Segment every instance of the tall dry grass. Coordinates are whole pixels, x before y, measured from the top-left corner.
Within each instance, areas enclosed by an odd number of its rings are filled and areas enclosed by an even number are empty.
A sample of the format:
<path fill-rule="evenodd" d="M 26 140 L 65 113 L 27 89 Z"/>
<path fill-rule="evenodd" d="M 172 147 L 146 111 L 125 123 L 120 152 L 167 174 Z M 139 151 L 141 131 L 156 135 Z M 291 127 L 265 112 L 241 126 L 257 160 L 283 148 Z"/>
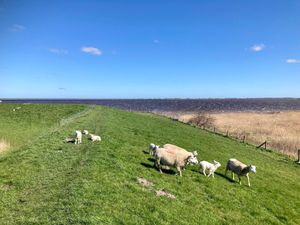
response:
<path fill-rule="evenodd" d="M 297 153 L 297 149 L 300 149 L 300 111 L 288 111 L 286 112 L 269 113 L 247 112 L 241 112 L 221 113 L 211 114 L 214 119 L 214 123 L 217 129 L 223 132 L 228 132 L 235 136 L 241 136 L 245 135 L 247 141 L 251 143 L 258 144 L 262 143 L 266 140 L 269 147 L 276 150 L 281 152 L 295 157 Z"/>
<path fill-rule="evenodd" d="M 246 142 L 258 145 L 267 140 L 267 147 L 291 156 L 297 156 L 297 149 L 300 149 L 300 111 L 284 111 L 282 112 L 235 112 L 213 113 L 209 113 L 208 115 L 213 118 L 213 124 L 218 132 L 226 134 L 228 130 L 230 136 L 241 138 L 245 135 L 246 139 Z M 187 123 L 197 115 L 197 113 L 191 112 L 162 112 L 159 114 L 169 117 L 178 119 L 180 121 Z"/>
<path fill-rule="evenodd" d="M 8 143 L 6 140 L 0 139 L 0 153 L 1 153 L 9 149 L 10 147 L 9 141 Z"/>

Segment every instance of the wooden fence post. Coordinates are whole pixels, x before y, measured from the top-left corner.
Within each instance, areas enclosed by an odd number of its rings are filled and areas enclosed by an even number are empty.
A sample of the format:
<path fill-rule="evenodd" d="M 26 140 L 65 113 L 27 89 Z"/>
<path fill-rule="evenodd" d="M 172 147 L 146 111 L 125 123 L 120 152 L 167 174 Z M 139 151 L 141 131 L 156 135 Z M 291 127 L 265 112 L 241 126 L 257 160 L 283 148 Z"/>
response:
<path fill-rule="evenodd" d="M 213 131 L 215 134 L 215 128 L 214 126 Z"/>
<path fill-rule="evenodd" d="M 298 164 L 300 164 L 300 149 L 298 149 Z"/>
<path fill-rule="evenodd" d="M 229 134 L 228 130 L 227 129 L 226 135 L 228 138 Z"/>
<path fill-rule="evenodd" d="M 267 146 L 267 141 L 264 142 L 255 148 L 259 148 L 263 146 L 264 146 L 265 150 Z"/>
<path fill-rule="evenodd" d="M 242 141 L 243 144 L 245 141 L 245 136 L 244 134 Z"/>

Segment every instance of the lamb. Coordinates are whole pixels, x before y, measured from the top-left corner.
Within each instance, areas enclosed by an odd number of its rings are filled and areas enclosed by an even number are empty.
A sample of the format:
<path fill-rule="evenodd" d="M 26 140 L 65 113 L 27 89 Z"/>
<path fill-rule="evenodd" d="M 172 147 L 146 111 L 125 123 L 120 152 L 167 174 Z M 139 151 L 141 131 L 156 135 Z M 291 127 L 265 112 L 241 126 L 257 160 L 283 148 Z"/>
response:
<path fill-rule="evenodd" d="M 82 132 L 84 135 L 88 135 L 89 134 L 88 130 L 83 130 L 83 132 Z"/>
<path fill-rule="evenodd" d="M 173 149 L 157 148 L 155 152 L 155 164 L 158 168 L 161 174 L 163 170 L 161 170 L 163 166 L 172 166 L 176 168 L 179 173 L 180 176 L 182 176 L 182 172 L 180 171 L 188 164 L 186 163 L 194 164 L 198 164 L 197 156 L 193 153 L 185 151 L 180 151 Z"/>
<path fill-rule="evenodd" d="M 202 161 L 198 164 L 200 164 L 200 172 L 204 172 L 203 173 L 206 177 L 206 170 L 208 170 L 209 171 L 208 178 L 211 174 L 214 179 L 214 173 L 221 165 L 220 163 L 214 160 L 213 163 L 210 163 L 206 161 Z"/>
<path fill-rule="evenodd" d="M 93 134 L 90 134 L 90 140 L 91 138 L 92 142 L 97 141 L 101 141 L 101 137 Z"/>
<path fill-rule="evenodd" d="M 155 155 L 156 148 L 157 150 L 159 148 L 159 146 L 152 143 L 149 145 L 149 153 L 151 156 Z"/>
<path fill-rule="evenodd" d="M 76 133 L 75 136 L 75 144 L 81 144 L 82 142 L 82 134 L 80 130 L 76 130 L 75 133 Z"/>
<path fill-rule="evenodd" d="M 246 176 L 248 181 L 248 186 L 250 187 L 249 173 L 251 172 L 256 173 L 256 166 L 252 165 L 250 165 L 248 166 L 239 161 L 235 159 L 229 159 L 227 163 L 227 164 L 225 172 L 225 176 L 226 175 L 228 170 L 232 171 L 232 178 L 234 181 L 234 173 L 238 175 L 239 180 L 239 184 L 241 184 L 241 176 Z"/>

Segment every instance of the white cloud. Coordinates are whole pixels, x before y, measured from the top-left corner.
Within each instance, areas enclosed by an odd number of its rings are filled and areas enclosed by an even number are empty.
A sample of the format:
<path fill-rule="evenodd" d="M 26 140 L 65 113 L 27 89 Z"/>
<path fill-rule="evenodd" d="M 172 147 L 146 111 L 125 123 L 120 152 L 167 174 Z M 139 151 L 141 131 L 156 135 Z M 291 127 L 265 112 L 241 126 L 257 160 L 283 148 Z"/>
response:
<path fill-rule="evenodd" d="M 95 47 L 82 47 L 81 50 L 83 52 L 99 56 L 102 55 L 102 51 L 99 49 Z"/>
<path fill-rule="evenodd" d="M 293 64 L 299 64 L 300 63 L 300 59 L 288 59 L 287 58 L 286 63 Z"/>
<path fill-rule="evenodd" d="M 263 44 L 254 44 L 250 49 L 251 51 L 258 52 L 262 51 L 266 46 Z"/>
<path fill-rule="evenodd" d="M 49 52 L 60 55 L 63 55 L 68 54 L 68 51 L 64 49 L 52 48 L 48 50 L 50 51 Z"/>
<path fill-rule="evenodd" d="M 11 28 L 10 30 L 14 32 L 18 32 L 23 31 L 27 28 L 25 26 L 18 24 L 14 24 Z"/>

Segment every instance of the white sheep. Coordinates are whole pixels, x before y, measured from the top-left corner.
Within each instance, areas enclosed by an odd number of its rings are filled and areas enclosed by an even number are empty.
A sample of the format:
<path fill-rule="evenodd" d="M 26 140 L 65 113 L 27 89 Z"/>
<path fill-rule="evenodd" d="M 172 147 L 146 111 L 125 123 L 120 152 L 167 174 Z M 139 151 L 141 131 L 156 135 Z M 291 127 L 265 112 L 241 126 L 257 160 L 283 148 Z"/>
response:
<path fill-rule="evenodd" d="M 176 151 L 179 151 L 188 152 L 187 150 L 178 146 L 171 144 L 167 144 L 163 145 L 163 148 L 172 150 Z M 197 151 L 193 151 L 194 156 L 197 156 L 198 155 Z M 191 164 L 189 162 L 188 161 L 187 165 Z"/>
<path fill-rule="evenodd" d="M 149 145 L 149 153 L 152 157 L 155 153 L 156 149 L 160 148 L 159 147 L 159 146 L 152 143 Z"/>
<path fill-rule="evenodd" d="M 206 177 L 206 170 L 208 170 L 209 174 L 208 173 L 208 178 L 211 174 L 214 179 L 214 173 L 221 165 L 220 163 L 214 160 L 213 163 L 210 163 L 206 161 L 200 161 L 200 172 L 202 172 Z"/>
<path fill-rule="evenodd" d="M 193 153 L 185 151 L 180 151 L 172 149 L 158 148 L 155 152 L 155 164 L 158 168 L 161 174 L 163 166 L 172 166 L 176 168 L 179 173 L 180 176 L 182 176 L 182 172 L 180 171 L 188 164 L 186 163 L 193 164 L 198 164 L 197 156 Z"/>
<path fill-rule="evenodd" d="M 256 166 L 252 165 L 250 165 L 248 166 L 239 161 L 235 159 L 229 159 L 227 163 L 227 164 L 225 172 L 225 176 L 226 175 L 228 170 L 232 171 L 232 178 L 234 181 L 234 173 L 238 175 L 239 180 L 239 184 L 241 184 L 241 176 L 246 176 L 248 181 L 248 186 L 250 187 L 249 173 L 251 172 L 256 173 Z"/>
<path fill-rule="evenodd" d="M 75 133 L 75 144 L 81 144 L 82 142 L 82 134 L 80 130 L 76 130 Z"/>
<path fill-rule="evenodd" d="M 91 134 L 90 133 L 90 138 L 93 142 L 96 141 L 101 141 L 101 137 L 97 135 Z"/>
<path fill-rule="evenodd" d="M 88 130 L 83 130 L 83 132 L 82 132 L 84 135 L 88 135 L 89 134 Z"/>

